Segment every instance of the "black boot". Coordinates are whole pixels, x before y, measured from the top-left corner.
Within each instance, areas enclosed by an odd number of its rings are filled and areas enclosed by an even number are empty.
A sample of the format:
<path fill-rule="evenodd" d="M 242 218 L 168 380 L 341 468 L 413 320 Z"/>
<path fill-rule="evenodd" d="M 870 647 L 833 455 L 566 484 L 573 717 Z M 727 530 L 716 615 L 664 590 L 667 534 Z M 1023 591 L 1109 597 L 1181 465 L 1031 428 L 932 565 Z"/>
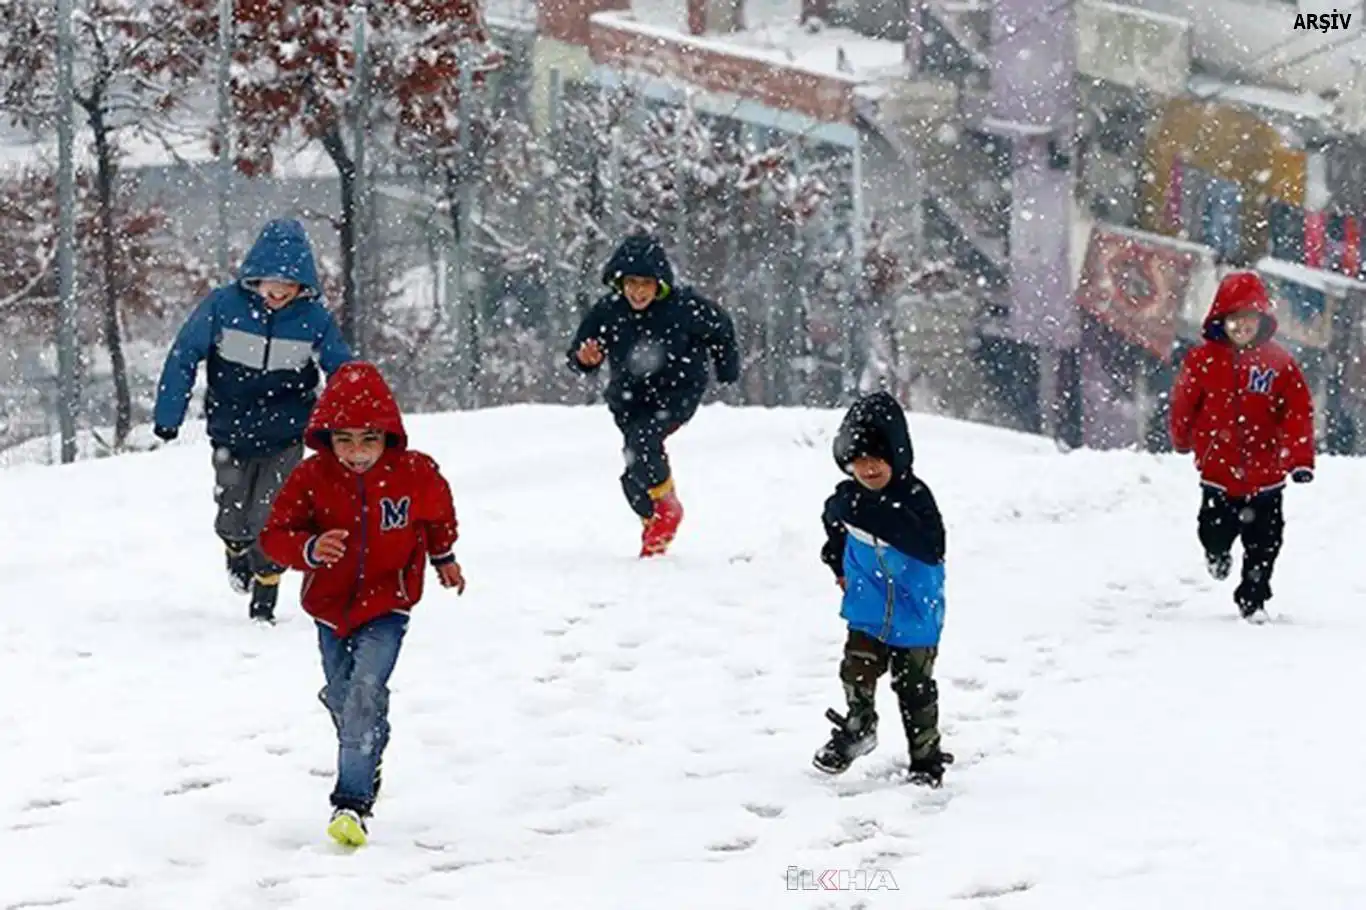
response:
<path fill-rule="evenodd" d="M 253 580 L 249 610 L 251 620 L 273 624 L 275 619 L 275 610 L 278 599 L 280 575 L 263 576 L 258 574 Z"/>
<path fill-rule="evenodd" d="M 936 747 L 935 751 L 920 759 L 912 759 L 909 771 L 909 779 L 911 783 L 932 788 L 937 788 L 941 787 L 945 767 L 953 763 L 955 757 L 950 753 L 941 751 Z"/>
<path fill-rule="evenodd" d="M 1230 552 L 1220 553 L 1214 553 L 1206 551 L 1206 558 L 1207 569 L 1212 577 L 1217 580 L 1224 580 L 1229 576 L 1232 565 L 1232 556 Z"/>
<path fill-rule="evenodd" d="M 252 573 L 250 567 L 250 545 L 243 545 L 225 544 L 226 566 L 230 585 L 233 591 L 238 594 L 245 594 L 250 590 L 252 579 Z"/>
<path fill-rule="evenodd" d="M 871 752 L 877 745 L 877 716 L 870 706 L 851 707 L 847 715 L 842 716 L 833 709 L 828 709 L 825 715 L 835 726 L 828 742 L 813 755 L 813 766 L 827 774 L 839 774 L 846 770 L 855 759 Z"/>

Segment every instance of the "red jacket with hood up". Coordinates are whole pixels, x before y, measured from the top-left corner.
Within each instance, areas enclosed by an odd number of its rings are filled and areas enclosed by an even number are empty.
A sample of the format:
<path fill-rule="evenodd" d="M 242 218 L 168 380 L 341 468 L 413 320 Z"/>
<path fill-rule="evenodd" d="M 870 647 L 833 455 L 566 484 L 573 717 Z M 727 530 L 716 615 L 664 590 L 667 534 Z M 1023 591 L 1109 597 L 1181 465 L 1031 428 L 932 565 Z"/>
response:
<path fill-rule="evenodd" d="M 1203 483 L 1237 497 L 1248 496 L 1283 486 L 1287 472 L 1315 469 L 1313 402 L 1302 372 L 1292 355 L 1272 339 L 1278 327 L 1268 293 L 1260 277 L 1251 272 L 1234 272 L 1224 277 L 1204 323 L 1204 342 L 1187 354 L 1173 388 L 1170 413 L 1171 438 L 1176 452 L 1194 452 Z M 1254 343 L 1238 349 L 1226 338 L 1222 321 L 1232 313 L 1251 310 L 1261 315 L 1261 329 Z"/>
<path fill-rule="evenodd" d="M 268 522 L 259 537 L 260 548 L 273 560 L 306 573 L 301 591 L 304 611 L 343 637 L 365 623 L 390 612 L 408 612 L 421 598 L 428 555 L 435 566 L 452 561 L 458 526 L 450 488 L 431 457 L 407 448 L 408 440 L 395 399 L 378 369 L 370 363 L 354 362 L 341 367 L 331 378 L 310 418 L 305 437 L 306 445 L 317 452 L 296 467 L 275 499 Z M 361 475 L 345 467 L 332 452 L 329 432 L 336 429 L 378 428 L 385 432 L 388 446 L 378 462 Z M 345 556 L 328 567 L 313 559 L 313 543 L 320 534 L 331 529 L 348 529 Z"/>

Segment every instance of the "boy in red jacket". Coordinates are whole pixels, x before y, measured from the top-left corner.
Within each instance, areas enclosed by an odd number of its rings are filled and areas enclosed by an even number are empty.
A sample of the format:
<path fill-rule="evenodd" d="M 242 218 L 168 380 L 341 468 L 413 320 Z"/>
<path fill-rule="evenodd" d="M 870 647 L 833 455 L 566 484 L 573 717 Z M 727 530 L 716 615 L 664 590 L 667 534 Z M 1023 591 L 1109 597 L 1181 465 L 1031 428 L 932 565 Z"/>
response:
<path fill-rule="evenodd" d="M 452 550 L 457 538 L 457 522 L 451 492 L 433 459 L 409 448 L 399 409 L 377 367 L 355 361 L 340 368 L 327 385 L 309 421 L 304 442 L 317 452 L 294 470 L 279 493 L 259 540 L 260 549 L 276 562 L 307 573 L 302 586 L 303 609 L 316 621 L 326 686 L 320 696 L 331 714 L 338 736 L 338 777 L 330 800 L 334 809 L 327 833 L 340 843 L 359 847 L 367 840 L 367 824 L 379 784 L 380 762 L 389 737 L 387 682 L 394 669 L 412 607 L 421 599 L 428 555 L 442 584 L 463 593 L 466 583 Z"/>
<path fill-rule="evenodd" d="M 1296 484 L 1312 482 L 1315 463 L 1313 402 L 1302 371 L 1290 353 L 1272 340 L 1278 326 L 1265 285 L 1254 272 L 1233 272 L 1224 277 L 1203 326 L 1205 341 L 1186 356 L 1172 392 L 1170 419 L 1171 437 L 1177 453 L 1194 452 L 1204 492 L 1197 526 L 1209 569 L 1215 579 L 1226 579 L 1232 566 L 1231 547 L 1241 536 L 1244 555 L 1241 581 L 1233 597 L 1243 617 L 1256 622 L 1266 621 L 1265 604 L 1272 596 L 1270 581 L 1283 536 L 1282 492 L 1287 471 Z"/>

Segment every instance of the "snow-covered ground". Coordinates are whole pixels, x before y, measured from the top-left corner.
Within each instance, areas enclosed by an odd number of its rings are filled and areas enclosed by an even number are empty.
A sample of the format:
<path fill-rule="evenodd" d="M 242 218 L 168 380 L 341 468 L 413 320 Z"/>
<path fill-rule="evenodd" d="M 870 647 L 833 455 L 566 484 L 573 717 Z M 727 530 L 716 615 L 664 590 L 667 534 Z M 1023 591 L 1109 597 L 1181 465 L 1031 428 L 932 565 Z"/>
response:
<path fill-rule="evenodd" d="M 617 490 L 618 439 L 602 410 L 524 407 L 409 421 L 415 445 L 436 455 L 454 483 L 464 536 L 458 549 L 471 585 L 463 599 L 434 587 L 418 610 L 393 685 L 394 738 L 370 846 L 349 856 L 325 838 L 333 731 L 315 696 L 321 678 L 311 625 L 297 609 L 297 578 L 288 579 L 279 627 L 253 628 L 223 578 L 211 524 L 209 452 L 198 433 L 162 451 L 60 467 L 18 466 L 0 473 L 0 908 L 86 908 L 463 907 L 574 910 L 814 908 L 1148 910 L 1155 907 L 1358 908 L 1366 901 L 1366 785 L 1358 708 L 1366 683 L 1366 580 L 1357 539 L 1366 463 L 1328 460 L 1314 485 L 1287 493 L 1288 538 L 1276 581 L 1278 622 L 1257 628 L 1234 619 L 1230 588 L 1207 579 L 1194 538 L 1195 481 L 1185 460 L 1123 453 L 1059 453 L 1043 440 L 913 415 L 919 469 L 934 487 L 949 524 L 950 608 L 939 673 L 947 746 L 960 757 L 940 793 L 913 789 L 889 779 L 905 748 L 885 681 L 883 745 L 840 780 L 820 777 L 808 761 L 827 733 L 823 709 L 839 705 L 837 588 L 818 558 L 821 501 L 839 478 L 828 454 L 837 412 L 706 409 L 670 446 L 688 516 L 674 554 L 644 565 L 634 558 L 638 529 Z M 788 890 L 803 869 L 837 884 L 895 884 L 897 890 Z"/>

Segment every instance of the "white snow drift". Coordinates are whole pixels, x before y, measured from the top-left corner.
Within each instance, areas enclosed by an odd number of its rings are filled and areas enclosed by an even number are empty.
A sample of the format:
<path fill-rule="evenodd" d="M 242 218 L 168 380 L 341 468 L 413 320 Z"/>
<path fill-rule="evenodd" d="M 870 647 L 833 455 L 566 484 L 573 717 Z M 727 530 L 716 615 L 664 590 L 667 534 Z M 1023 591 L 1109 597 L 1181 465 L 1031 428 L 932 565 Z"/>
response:
<path fill-rule="evenodd" d="M 200 437 L 155 453 L 54 468 L 18 466 L 0 474 L 0 910 L 31 908 L 475 907 L 562 910 L 845 908 L 1300 908 L 1359 907 L 1366 895 L 1366 779 L 1359 708 L 1366 684 L 1366 603 L 1360 550 L 1366 464 L 1328 460 L 1314 486 L 1287 491 L 1288 539 L 1275 580 L 1274 624 L 1255 628 L 1235 619 L 1230 587 L 1207 579 L 1194 535 L 1197 486 L 1186 460 L 1121 453 L 1059 453 L 1042 440 L 912 415 L 918 469 L 934 488 L 949 525 L 949 617 L 939 671 L 946 745 L 960 757 L 939 793 L 909 788 L 890 779 L 906 748 L 885 681 L 883 744 L 841 779 L 822 778 L 808 763 L 828 731 L 823 709 L 839 705 L 837 588 L 819 560 L 821 503 L 839 478 L 828 451 L 838 412 L 706 409 L 670 444 L 687 515 L 675 552 L 661 562 L 637 562 L 638 525 L 618 493 L 618 438 L 602 410 L 525 407 L 409 420 L 414 444 L 438 458 L 455 487 L 469 590 L 462 600 L 434 586 L 418 610 L 394 682 L 393 739 L 370 846 L 349 855 L 324 837 L 333 764 L 332 727 L 314 697 L 321 680 L 312 626 L 297 609 L 297 577 L 286 583 L 278 628 L 254 628 L 226 583 L 212 529 L 209 450 Z"/>

